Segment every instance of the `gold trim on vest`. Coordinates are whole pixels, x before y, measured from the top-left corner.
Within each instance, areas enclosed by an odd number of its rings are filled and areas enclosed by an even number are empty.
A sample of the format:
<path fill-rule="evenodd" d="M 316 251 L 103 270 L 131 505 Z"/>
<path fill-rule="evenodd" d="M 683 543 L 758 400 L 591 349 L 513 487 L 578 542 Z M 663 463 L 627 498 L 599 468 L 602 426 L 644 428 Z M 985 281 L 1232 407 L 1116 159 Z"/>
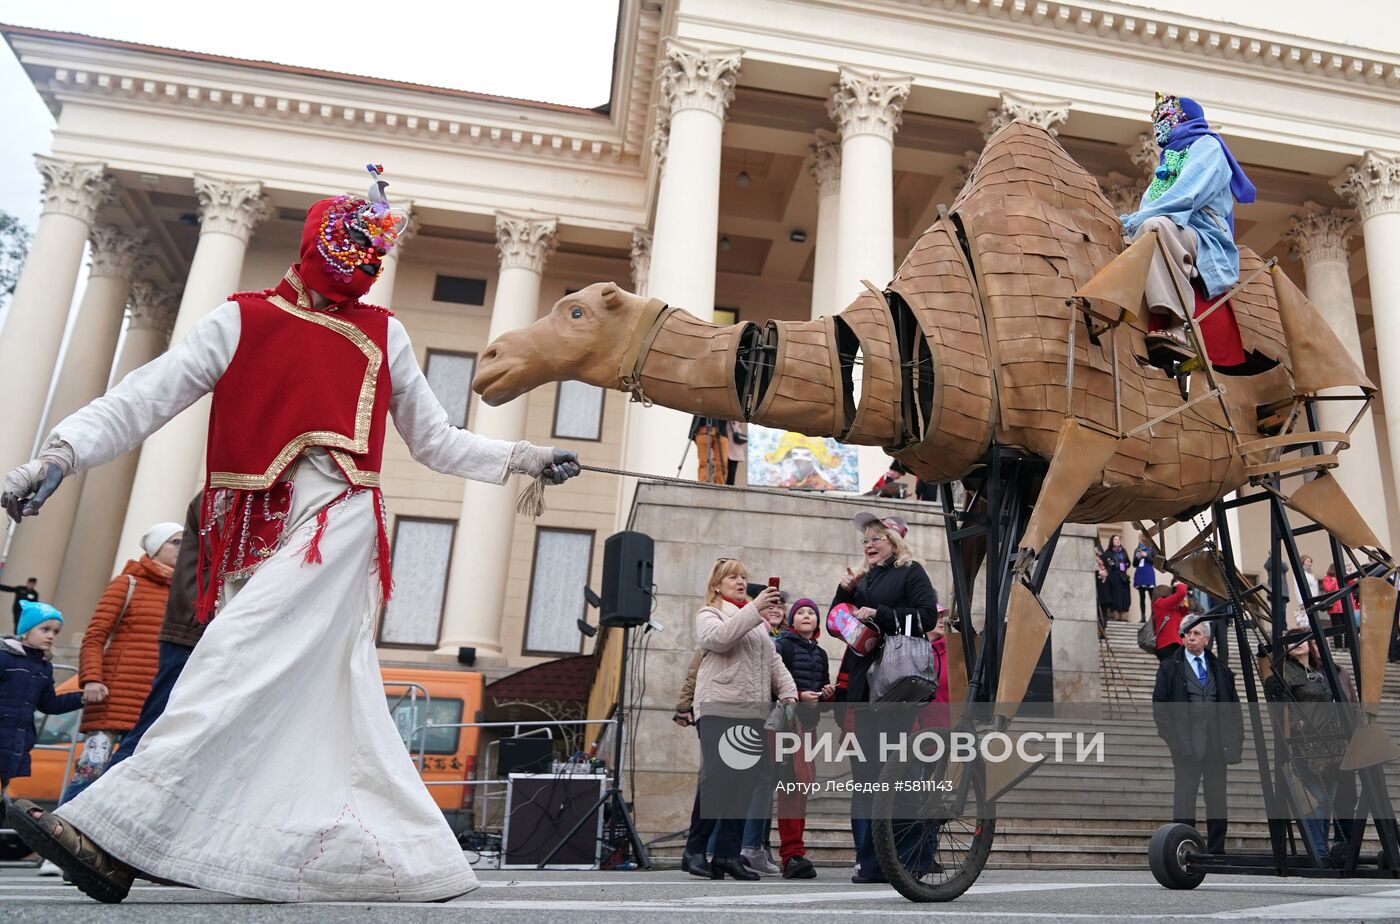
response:
<path fill-rule="evenodd" d="M 360 471 L 347 454 L 362 454 L 367 452 L 378 376 L 383 360 L 383 351 L 357 326 L 334 316 L 294 306 L 274 292 L 267 297 L 270 303 L 293 316 L 329 329 L 345 337 L 366 355 L 367 365 L 357 404 L 353 439 L 332 431 L 311 431 L 298 435 L 280 451 L 266 471 L 261 474 L 214 472 L 209 476 L 209 486 L 245 490 L 264 490 L 271 487 L 291 463 L 305 450 L 314 446 L 328 448 L 351 484 L 364 487 L 379 487 L 380 481 L 378 473 Z M 298 290 L 299 302 L 305 293 L 290 272 L 287 277 Z"/>

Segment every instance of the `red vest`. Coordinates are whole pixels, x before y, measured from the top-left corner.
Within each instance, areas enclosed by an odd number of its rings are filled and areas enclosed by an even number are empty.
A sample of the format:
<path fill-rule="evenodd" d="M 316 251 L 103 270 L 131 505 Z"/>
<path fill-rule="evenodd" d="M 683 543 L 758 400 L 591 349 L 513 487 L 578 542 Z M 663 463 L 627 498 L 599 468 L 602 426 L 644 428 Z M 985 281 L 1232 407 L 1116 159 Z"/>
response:
<path fill-rule="evenodd" d="M 308 292 L 292 270 L 276 288 L 265 293 L 242 293 L 230 297 L 240 305 L 240 337 L 233 359 L 213 390 L 207 449 L 208 487 L 256 491 L 269 489 L 309 447 L 325 447 L 353 486 L 378 488 L 391 386 L 387 342 L 389 311 L 355 302 L 330 311 L 313 310 Z"/>

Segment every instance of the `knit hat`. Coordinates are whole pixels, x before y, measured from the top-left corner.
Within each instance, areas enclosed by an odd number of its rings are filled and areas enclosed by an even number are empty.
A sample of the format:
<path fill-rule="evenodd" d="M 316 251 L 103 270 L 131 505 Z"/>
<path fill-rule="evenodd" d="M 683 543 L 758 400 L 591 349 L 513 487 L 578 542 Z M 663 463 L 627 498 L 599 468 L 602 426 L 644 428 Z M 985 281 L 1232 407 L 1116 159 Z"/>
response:
<path fill-rule="evenodd" d="M 809 598 L 804 597 L 797 600 L 791 607 L 788 614 L 787 620 L 788 626 L 792 625 L 797 611 L 804 606 L 811 608 L 817 616 L 820 623 L 820 609 L 816 603 Z"/>
<path fill-rule="evenodd" d="M 48 604 L 35 601 L 21 601 L 21 613 L 17 626 L 16 635 L 21 638 L 34 628 L 44 622 L 51 620 L 55 620 L 62 624 L 63 617 L 59 610 Z"/>
<path fill-rule="evenodd" d="M 182 524 L 171 522 L 161 522 L 148 529 L 139 542 L 146 555 L 153 557 L 163 545 L 176 535 L 183 533 L 184 528 Z"/>

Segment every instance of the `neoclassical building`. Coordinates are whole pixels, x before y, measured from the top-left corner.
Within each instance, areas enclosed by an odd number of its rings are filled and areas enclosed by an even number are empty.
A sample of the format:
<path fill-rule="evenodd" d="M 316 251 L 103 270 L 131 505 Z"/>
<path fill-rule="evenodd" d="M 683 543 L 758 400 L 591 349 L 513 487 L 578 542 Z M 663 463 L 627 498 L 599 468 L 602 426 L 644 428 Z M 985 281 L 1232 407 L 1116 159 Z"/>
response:
<path fill-rule="evenodd" d="M 953 197 L 987 136 L 1011 118 L 1047 126 L 1125 212 L 1134 207 L 1157 160 L 1146 121 L 1154 89 L 1194 96 L 1228 140 L 1259 188 L 1258 202 L 1238 210 L 1237 237 L 1265 257 L 1277 256 L 1384 391 L 1356 431 L 1339 476 L 1382 536 L 1400 537 L 1395 475 L 1400 439 L 1400 379 L 1400 52 L 1363 49 L 1109 2 L 1030 0 L 622 0 L 610 102 L 592 111 L 11 26 L 0 29 L 57 121 L 51 155 L 39 157 L 44 211 L 0 341 L 0 393 L 6 396 L 0 471 L 26 460 L 40 432 L 164 349 L 233 291 L 270 286 L 288 264 L 308 204 L 359 185 L 364 162 L 384 163 L 394 200 L 412 207 L 413 227 L 369 297 L 393 308 L 408 328 L 430 381 L 456 422 L 494 437 L 563 445 L 601 466 L 674 476 L 686 449 L 686 417 L 574 382 L 543 388 L 501 408 L 484 406 L 468 390 L 477 355 L 500 333 L 529 324 L 567 291 L 609 279 L 708 317 L 799 319 L 840 310 L 868 278 L 882 285 L 915 237 Z M 516 516 L 515 489 L 463 483 L 423 469 L 391 433 L 385 468 L 398 592 L 379 629 L 385 659 L 455 661 L 461 648 L 475 649 L 478 663 L 504 671 L 584 650 L 576 625 L 585 581 L 598 585 L 602 540 L 626 520 L 631 489 L 614 476 L 588 475 L 552 492 L 538 522 Z M 205 409 L 196 405 L 130 456 L 65 484 L 40 517 L 13 535 L 3 579 L 30 576 L 81 627 L 100 589 L 152 522 L 179 519 L 200 482 Z M 79 284 L 85 247 L 92 254 L 75 329 L 59 361 L 66 312 Z M 864 453 L 861 479 L 871 482 L 883 457 Z M 1245 564 L 1256 564 L 1245 520 Z"/>

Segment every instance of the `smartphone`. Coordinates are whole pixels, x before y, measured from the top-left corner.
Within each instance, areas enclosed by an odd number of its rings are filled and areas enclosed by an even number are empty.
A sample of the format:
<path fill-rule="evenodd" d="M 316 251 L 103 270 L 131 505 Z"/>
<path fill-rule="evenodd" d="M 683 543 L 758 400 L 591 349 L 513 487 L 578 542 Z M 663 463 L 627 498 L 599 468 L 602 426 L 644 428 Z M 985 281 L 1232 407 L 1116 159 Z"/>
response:
<path fill-rule="evenodd" d="M 780 589 L 780 581 L 779 577 L 773 576 L 775 577 L 769 577 L 768 582 L 768 586 L 776 590 Z"/>

